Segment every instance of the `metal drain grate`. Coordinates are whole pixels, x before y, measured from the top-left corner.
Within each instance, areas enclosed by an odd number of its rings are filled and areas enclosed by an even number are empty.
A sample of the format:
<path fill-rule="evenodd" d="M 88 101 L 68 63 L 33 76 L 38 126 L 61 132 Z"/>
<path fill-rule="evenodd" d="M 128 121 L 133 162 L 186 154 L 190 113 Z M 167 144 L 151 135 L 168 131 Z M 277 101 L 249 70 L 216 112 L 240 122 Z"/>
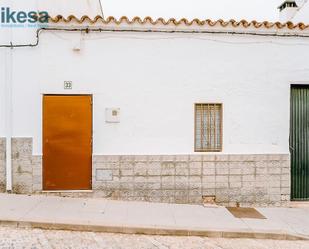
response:
<path fill-rule="evenodd" d="M 259 212 L 256 209 L 252 208 L 242 208 L 232 207 L 228 207 L 227 209 L 234 217 L 239 218 L 243 218 L 260 219 L 268 219 L 264 216 Z"/>

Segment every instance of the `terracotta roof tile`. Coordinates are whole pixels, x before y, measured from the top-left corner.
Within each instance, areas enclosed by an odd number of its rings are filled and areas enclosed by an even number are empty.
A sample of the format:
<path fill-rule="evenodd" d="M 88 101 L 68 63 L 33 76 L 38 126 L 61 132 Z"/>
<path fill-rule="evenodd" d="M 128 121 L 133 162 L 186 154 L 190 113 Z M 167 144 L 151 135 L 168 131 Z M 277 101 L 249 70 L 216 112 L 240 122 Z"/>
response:
<path fill-rule="evenodd" d="M 193 25 L 215 27 L 214 26 L 224 27 L 231 26 L 235 28 L 255 28 L 278 29 L 282 29 L 286 28 L 290 30 L 309 30 L 309 26 L 303 23 L 299 23 L 295 24 L 291 22 L 284 23 L 278 22 L 267 22 L 269 21 L 259 22 L 254 20 L 249 22 L 250 21 L 244 20 L 239 21 L 233 20 L 225 21 L 221 19 L 214 21 L 209 19 L 203 20 L 198 19 L 194 19 L 190 21 L 185 18 L 179 20 L 172 18 L 166 20 L 162 18 L 154 19 L 150 17 L 141 18 L 139 17 L 135 17 L 131 19 L 125 16 L 121 17 L 117 19 L 111 16 L 104 19 L 103 17 L 99 16 L 94 17 L 93 19 L 86 15 L 79 18 L 73 15 L 66 17 L 59 15 L 54 17 L 50 17 L 50 23 L 75 23 L 82 24 L 86 23 L 95 24 L 99 23 L 106 24 L 114 24 L 118 25 L 125 24 L 131 25 L 138 24 L 165 25 L 163 26 L 169 25 L 180 26 L 178 25 L 191 26 Z"/>

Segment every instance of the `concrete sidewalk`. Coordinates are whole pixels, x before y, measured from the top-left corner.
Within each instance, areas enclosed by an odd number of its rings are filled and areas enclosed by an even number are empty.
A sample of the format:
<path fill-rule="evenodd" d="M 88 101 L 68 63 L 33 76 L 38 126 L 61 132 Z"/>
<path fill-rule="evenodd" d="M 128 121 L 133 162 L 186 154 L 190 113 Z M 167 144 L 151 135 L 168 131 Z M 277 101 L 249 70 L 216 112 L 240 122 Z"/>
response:
<path fill-rule="evenodd" d="M 0 194 L 0 224 L 21 227 L 86 231 L 121 233 L 131 233 L 161 235 L 189 235 L 215 237 L 240 238 L 287 239 L 309 239 L 309 208 L 257 208 L 267 219 L 242 219 L 236 218 L 224 207 L 213 208 L 194 205 L 165 204 L 157 203 L 115 201 L 102 199 L 68 198 L 40 196 L 31 196 L 7 194 Z"/>

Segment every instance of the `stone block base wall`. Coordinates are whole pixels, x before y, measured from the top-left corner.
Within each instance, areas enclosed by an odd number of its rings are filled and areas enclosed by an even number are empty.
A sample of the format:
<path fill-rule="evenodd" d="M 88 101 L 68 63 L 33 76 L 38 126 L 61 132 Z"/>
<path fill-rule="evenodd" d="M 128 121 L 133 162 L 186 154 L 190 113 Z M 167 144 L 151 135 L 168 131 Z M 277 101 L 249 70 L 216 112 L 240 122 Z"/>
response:
<path fill-rule="evenodd" d="M 290 199 L 290 162 L 289 155 L 180 155 L 178 156 L 94 156 L 93 179 L 93 189 L 109 197 L 117 199 L 149 201 L 154 202 L 186 203 L 199 204 L 203 202 L 203 196 L 215 196 L 218 204 L 229 206 L 235 206 L 237 202 L 244 206 L 283 206 L 288 204 Z M 112 172 L 112 179 L 102 178 L 100 176 L 107 176 Z"/>
<path fill-rule="evenodd" d="M 205 155 L 139 156 L 103 156 L 97 155 L 93 156 L 93 192 L 87 193 L 58 193 L 53 195 L 72 196 L 103 197 L 112 199 L 175 203 L 184 203 L 201 204 L 204 196 L 215 196 L 219 205 L 233 206 L 239 203 L 243 206 L 283 206 L 288 205 L 290 198 L 290 159 L 288 154 L 280 155 Z M 15 193 L 42 193 L 42 156 L 32 156 L 32 138 L 14 138 L 12 142 L 13 158 L 13 184 Z"/>
<path fill-rule="evenodd" d="M 5 156 L 6 150 L 6 139 L 0 137 L 0 192 L 5 192 L 6 176 L 6 171 L 5 166 L 6 154 Z"/>
<path fill-rule="evenodd" d="M 12 138 L 12 158 L 13 180 L 13 192 L 20 194 L 30 194 L 42 190 L 42 156 L 32 156 L 32 138 Z"/>

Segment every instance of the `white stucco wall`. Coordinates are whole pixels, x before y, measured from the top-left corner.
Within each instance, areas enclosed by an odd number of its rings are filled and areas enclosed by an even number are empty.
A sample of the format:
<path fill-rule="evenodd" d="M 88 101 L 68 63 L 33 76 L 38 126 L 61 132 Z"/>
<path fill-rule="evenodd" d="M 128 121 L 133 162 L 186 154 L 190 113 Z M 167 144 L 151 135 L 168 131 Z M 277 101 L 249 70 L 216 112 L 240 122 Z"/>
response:
<path fill-rule="evenodd" d="M 14 50 L 13 93 L 14 108 L 13 119 L 13 135 L 19 137 L 34 137 L 34 154 L 41 154 L 41 118 L 42 93 L 70 94 L 91 93 L 94 97 L 94 154 L 188 154 L 194 152 L 194 102 L 220 102 L 224 105 L 223 153 L 288 153 L 289 125 L 289 96 L 290 84 L 296 82 L 309 83 L 309 50 L 305 39 L 269 38 L 264 37 L 175 34 L 115 33 L 100 33 L 83 35 L 82 49 L 79 53 L 72 50 L 72 41 L 78 34 L 59 32 L 42 32 L 39 47 Z M 121 122 L 117 124 L 105 124 L 105 109 L 109 107 L 121 107 Z M 73 90 L 63 90 L 63 83 L 66 79 L 73 81 Z"/>
<path fill-rule="evenodd" d="M 0 137 L 5 137 L 5 68 L 5 63 L 6 51 L 2 49 L 2 51 L 0 48 Z"/>
<path fill-rule="evenodd" d="M 309 4 L 308 0 L 306 0 L 305 3 L 302 3 L 298 6 L 302 6 L 301 9 L 300 9 L 292 20 L 292 21 L 296 23 L 301 22 L 308 24 L 309 24 Z"/>

